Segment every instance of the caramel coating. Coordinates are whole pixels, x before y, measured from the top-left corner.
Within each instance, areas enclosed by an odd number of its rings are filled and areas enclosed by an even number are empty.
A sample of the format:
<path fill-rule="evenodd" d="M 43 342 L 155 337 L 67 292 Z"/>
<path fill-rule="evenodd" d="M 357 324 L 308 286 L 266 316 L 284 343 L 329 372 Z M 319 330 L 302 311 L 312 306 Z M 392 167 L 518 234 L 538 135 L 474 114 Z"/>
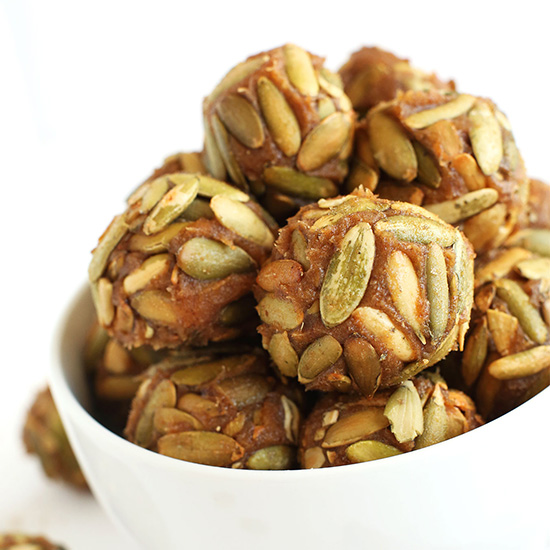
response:
<path fill-rule="evenodd" d="M 349 189 L 361 184 L 385 198 L 402 200 L 423 206 L 464 231 L 477 253 L 484 253 L 503 244 L 507 237 L 516 229 L 528 195 L 528 182 L 523 162 L 514 140 L 509 122 L 491 101 L 466 94 L 433 91 L 409 91 L 388 102 L 382 103 L 371 109 L 356 131 L 355 150 L 355 162 L 347 184 Z"/>
<path fill-rule="evenodd" d="M 61 480 L 79 489 L 87 489 L 87 484 L 79 465 L 70 445 L 58 412 L 49 389 L 46 388 L 39 392 L 27 414 L 23 430 L 23 439 L 27 452 L 38 456 L 45 474 L 52 479 Z M 0 548 L 4 548 L 1 536 L 0 537 Z"/>
<path fill-rule="evenodd" d="M 364 113 L 380 102 L 392 100 L 401 92 L 412 90 L 420 90 L 439 89 L 451 91 L 455 89 L 454 82 L 443 82 L 434 74 L 428 74 L 410 65 L 408 60 L 400 58 L 389 52 L 375 47 L 363 47 L 351 55 L 348 61 L 340 68 L 339 73 L 342 78 L 344 89 L 351 101 L 355 110 Z"/>
<path fill-rule="evenodd" d="M 343 91 L 340 78 L 323 67 L 323 59 L 292 44 L 287 45 L 252 56 L 232 69 L 205 100 L 203 106 L 205 129 L 205 163 L 210 173 L 220 179 L 228 178 L 241 188 L 250 188 L 270 213 L 278 219 L 284 219 L 296 212 L 299 206 L 321 198 L 338 195 L 338 185 L 345 178 L 352 144 L 355 115 L 351 103 Z"/>
<path fill-rule="evenodd" d="M 475 396 L 477 405 L 484 418 L 491 420 L 515 408 L 550 385 L 550 278 L 550 259 L 540 257 L 522 248 L 515 247 L 495 251 L 480 260 L 476 268 L 476 287 L 471 329 L 468 335 L 462 361 L 462 374 L 465 382 Z"/>
<path fill-rule="evenodd" d="M 310 389 L 326 391 L 358 391 L 366 395 L 400 382 L 444 358 L 448 352 L 461 344 L 468 326 L 473 292 L 473 255 L 471 247 L 459 231 L 420 208 L 407 204 L 378 199 L 368 191 L 356 191 L 351 195 L 327 200 L 302 208 L 280 232 L 271 259 L 260 271 L 255 289 L 261 323 L 259 329 L 265 347 L 284 376 L 295 376 Z"/>
<path fill-rule="evenodd" d="M 550 229 L 550 185 L 540 180 L 532 179 L 530 181 L 528 205 L 525 211 L 526 215 L 522 222 L 522 227 L 527 227 L 541 229 Z"/>
<path fill-rule="evenodd" d="M 473 401 L 463 392 L 449 388 L 441 377 L 433 373 L 428 373 L 416 377 L 397 388 L 384 390 L 369 398 L 356 395 L 325 394 L 304 421 L 300 439 L 299 460 L 302 469 L 337 466 L 379 459 L 415 450 L 446 440 L 476 428 L 483 423 L 475 408 Z"/>
<path fill-rule="evenodd" d="M 189 358 L 173 357 L 165 360 L 148 371 L 132 405 L 125 434 L 131 442 L 168 456 L 197 463 L 236 468 L 261 469 L 289 469 L 294 466 L 300 419 L 301 396 L 296 387 L 278 380 L 268 368 L 265 355 L 258 350 L 250 354 L 231 355 L 220 358 L 211 357 Z"/>
<path fill-rule="evenodd" d="M 204 345 L 209 342 L 226 340 L 253 333 L 256 322 L 251 290 L 258 268 L 269 255 L 277 226 L 263 210 L 244 193 L 229 185 L 204 175 L 179 172 L 167 174 L 148 180 L 130 196 L 128 209 L 122 215 L 116 216 L 95 249 L 89 271 L 92 292 L 100 323 L 118 342 L 129 348 L 148 345 L 155 349 L 188 345 Z"/>

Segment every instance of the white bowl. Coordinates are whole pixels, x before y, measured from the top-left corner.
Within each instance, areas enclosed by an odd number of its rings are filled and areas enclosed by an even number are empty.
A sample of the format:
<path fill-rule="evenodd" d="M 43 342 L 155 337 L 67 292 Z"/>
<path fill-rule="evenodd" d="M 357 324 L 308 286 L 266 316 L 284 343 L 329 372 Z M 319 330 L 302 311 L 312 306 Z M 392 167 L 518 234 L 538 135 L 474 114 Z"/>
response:
<path fill-rule="evenodd" d="M 542 549 L 550 542 L 548 497 L 550 493 L 549 458 L 550 389 L 545 390 L 512 412 L 467 434 L 425 449 L 369 463 L 316 470 L 262 472 L 219 468 L 189 463 L 156 454 L 125 441 L 96 422 L 85 409 L 87 391 L 81 361 L 84 338 L 94 313 L 89 294 L 85 287 L 68 306 L 54 342 L 51 384 L 55 400 L 75 451 L 93 491 L 108 514 L 144 548 L 152 550 L 167 549 L 313 549 L 437 550 Z"/>

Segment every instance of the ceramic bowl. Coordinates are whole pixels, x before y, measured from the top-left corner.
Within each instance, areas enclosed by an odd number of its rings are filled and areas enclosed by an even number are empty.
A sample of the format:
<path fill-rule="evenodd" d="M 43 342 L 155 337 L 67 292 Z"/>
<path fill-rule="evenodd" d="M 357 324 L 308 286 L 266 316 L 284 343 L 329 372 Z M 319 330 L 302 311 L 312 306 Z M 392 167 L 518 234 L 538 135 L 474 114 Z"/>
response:
<path fill-rule="evenodd" d="M 431 447 L 374 462 L 317 470 L 271 471 L 234 470 L 189 463 L 163 456 L 133 445 L 96 422 L 88 412 L 87 391 L 81 359 L 84 338 L 94 314 L 88 289 L 84 287 L 67 307 L 59 323 L 52 356 L 51 383 L 53 394 L 76 454 L 95 496 L 115 523 L 122 527 L 143 549 L 230 549 L 295 550 L 351 549 L 398 550 L 530 549 L 549 548 L 550 445 L 550 388 L 508 414 L 473 431 Z"/>

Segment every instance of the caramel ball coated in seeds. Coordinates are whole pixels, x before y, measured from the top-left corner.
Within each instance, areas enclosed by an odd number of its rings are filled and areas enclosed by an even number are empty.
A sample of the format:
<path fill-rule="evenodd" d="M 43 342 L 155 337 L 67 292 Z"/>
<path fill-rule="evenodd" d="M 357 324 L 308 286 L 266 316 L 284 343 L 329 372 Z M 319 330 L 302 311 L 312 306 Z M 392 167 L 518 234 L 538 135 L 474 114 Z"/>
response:
<path fill-rule="evenodd" d="M 87 489 L 87 484 L 79 465 L 72 450 L 56 407 L 49 389 L 48 387 L 39 392 L 27 414 L 23 430 L 23 440 L 28 453 L 36 454 L 46 475 L 52 479 L 61 480 L 80 489 Z M 2 539 L 0 535 L 0 548 L 6 548 L 10 546 L 2 546 Z"/>
<path fill-rule="evenodd" d="M 343 91 L 340 77 L 323 67 L 323 59 L 291 43 L 281 47 L 252 56 L 232 69 L 204 101 L 205 145 L 205 163 L 210 173 L 220 179 L 228 178 L 241 188 L 249 187 L 276 218 L 283 219 L 292 214 L 302 205 L 323 197 L 338 195 L 338 185 L 347 174 L 348 158 L 351 152 L 355 114 L 349 100 Z"/>
<path fill-rule="evenodd" d="M 299 449 L 299 461 L 302 468 L 321 468 L 370 461 L 397 455 L 444 441 L 473 429 L 482 424 L 481 417 L 477 415 L 473 401 L 464 393 L 447 387 L 445 382 L 439 375 L 428 373 L 404 382 L 398 387 L 384 390 L 369 398 L 355 395 L 327 394 L 321 398 L 303 424 Z"/>
<path fill-rule="evenodd" d="M 467 385 L 473 388 L 479 410 L 488 421 L 510 411 L 550 385 L 550 258 L 540 257 L 522 248 L 516 247 L 493 252 L 482 260 L 476 268 L 476 281 L 475 304 L 472 316 L 472 326 L 468 335 L 462 360 L 462 374 Z"/>
<path fill-rule="evenodd" d="M 283 375 L 296 377 L 309 389 L 345 391 L 356 390 L 370 396 L 378 389 L 397 384 L 441 360 L 454 348 L 461 345 L 468 326 L 473 295 L 473 251 L 461 232 L 421 208 L 408 204 L 378 199 L 372 193 L 358 190 L 352 195 L 325 200 L 301 209 L 280 232 L 271 259 L 260 271 L 255 288 L 264 346 Z"/>
<path fill-rule="evenodd" d="M 339 70 L 344 86 L 344 90 L 350 99 L 356 112 L 364 113 L 379 102 L 392 100 L 401 92 L 412 90 L 427 90 L 432 89 L 455 90 L 454 82 L 443 82 L 433 74 L 428 74 L 410 65 L 408 60 L 402 59 L 387 51 L 374 47 L 363 47 L 351 55 L 349 59 Z"/>
<path fill-rule="evenodd" d="M 380 104 L 371 109 L 357 128 L 355 146 L 356 163 L 347 186 L 363 185 L 385 198 L 410 202 L 424 207 L 464 231 L 477 253 L 484 253 L 503 244 L 508 236 L 516 229 L 528 197 L 528 183 L 523 162 L 515 143 L 509 122 L 491 101 L 466 94 L 446 93 L 434 90 L 427 92 L 408 91 L 392 101 Z"/>
<path fill-rule="evenodd" d="M 172 173 L 150 180 L 138 188 L 129 199 L 128 209 L 122 215 L 116 216 L 101 238 L 89 267 L 89 278 L 100 324 L 125 347 L 151 346 L 155 349 L 185 345 L 204 345 L 211 341 L 227 340 L 254 330 L 256 320 L 251 290 L 258 268 L 269 256 L 277 227 L 271 218 L 245 193 L 225 183 L 201 174 Z"/>
<path fill-rule="evenodd" d="M 42 536 L 32 536 L 18 533 L 16 534 L 4 534 L 0 533 L 0 550 L 65 550 L 65 548 L 52 543 Z"/>
<path fill-rule="evenodd" d="M 223 358 L 169 358 L 149 371 L 133 402 L 126 430 L 127 437 L 132 442 L 165 455 L 188 461 L 215 466 L 252 469 L 289 469 L 294 466 L 300 421 L 301 396 L 296 387 L 281 382 L 269 371 L 265 355 L 259 351 L 255 353 L 227 356 Z"/>

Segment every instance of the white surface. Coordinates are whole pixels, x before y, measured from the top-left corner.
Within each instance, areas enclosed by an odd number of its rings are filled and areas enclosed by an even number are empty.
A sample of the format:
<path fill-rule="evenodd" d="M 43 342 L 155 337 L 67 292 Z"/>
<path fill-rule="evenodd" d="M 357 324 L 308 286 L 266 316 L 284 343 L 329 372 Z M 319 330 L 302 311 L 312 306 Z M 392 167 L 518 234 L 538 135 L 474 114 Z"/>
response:
<path fill-rule="evenodd" d="M 129 191 L 171 152 L 201 148 L 201 100 L 230 67 L 250 54 L 291 41 L 327 57 L 327 65 L 335 70 L 361 44 L 375 44 L 411 59 L 416 66 L 454 78 L 461 90 L 493 98 L 510 119 L 530 174 L 550 181 L 547 132 L 550 127 L 547 60 L 550 48 L 545 1 L 464 1 L 459 3 L 394 1 L 381 3 L 339 0 L 332 2 L 148 2 L 96 1 L 92 2 L 0 0 L 0 181 L 2 214 L 0 291 L 3 378 L 0 393 L 0 531 L 18 529 L 45 533 L 74 550 L 134 548 L 117 532 L 95 502 L 42 478 L 35 460 L 23 454 L 19 434 L 26 409 L 45 380 L 53 326 L 67 300 L 85 277 L 90 251 Z"/>

